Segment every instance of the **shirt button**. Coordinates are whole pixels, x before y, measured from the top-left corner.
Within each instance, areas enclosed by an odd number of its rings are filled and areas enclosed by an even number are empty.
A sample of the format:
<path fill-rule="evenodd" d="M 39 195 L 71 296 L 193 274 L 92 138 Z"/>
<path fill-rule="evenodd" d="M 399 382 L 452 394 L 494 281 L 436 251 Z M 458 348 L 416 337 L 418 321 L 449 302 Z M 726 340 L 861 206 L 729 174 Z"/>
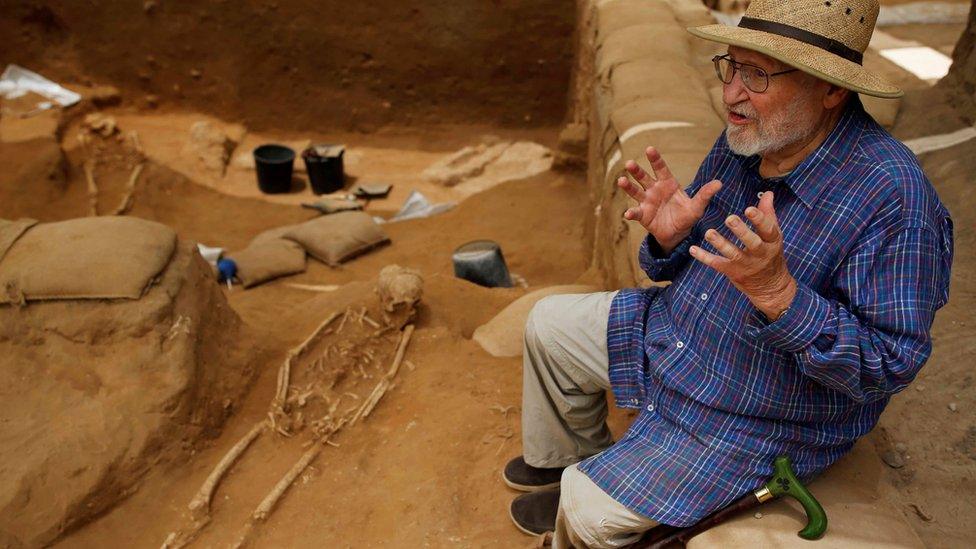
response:
<path fill-rule="evenodd" d="M 707 293 L 703 293 L 699 296 L 702 301 L 706 301 L 708 299 L 708 295 Z"/>
<path fill-rule="evenodd" d="M 653 404 L 649 404 L 647 407 L 647 411 L 650 412 L 654 412 L 654 408 L 655 409 Z"/>
<path fill-rule="evenodd" d="M 676 344 L 676 347 L 680 349 L 684 347 L 684 343 L 682 341 L 678 341 Z"/>
<path fill-rule="evenodd" d="M 761 199 L 764 193 L 764 191 L 761 191 L 757 193 L 757 197 Z"/>
<path fill-rule="evenodd" d="M 636 398 L 632 398 L 634 399 L 631 399 L 632 404 L 637 405 L 639 404 L 639 400 Z"/>

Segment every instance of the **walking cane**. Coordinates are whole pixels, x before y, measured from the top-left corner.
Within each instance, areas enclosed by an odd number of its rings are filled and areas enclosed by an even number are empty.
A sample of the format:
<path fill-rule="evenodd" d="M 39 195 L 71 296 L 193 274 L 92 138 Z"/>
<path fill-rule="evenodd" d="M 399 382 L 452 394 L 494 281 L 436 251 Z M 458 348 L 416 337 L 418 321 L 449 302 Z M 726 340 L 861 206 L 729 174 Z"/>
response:
<path fill-rule="evenodd" d="M 743 497 L 724 508 L 706 517 L 696 524 L 685 528 L 674 527 L 663 525 L 653 528 L 640 540 L 631 546 L 632 549 L 660 549 L 683 548 L 692 537 L 722 523 L 741 512 L 752 509 L 768 501 L 785 495 L 795 498 L 803 507 L 808 518 L 807 525 L 797 533 L 803 539 L 814 540 L 822 536 L 827 527 L 826 513 L 820 504 L 794 474 L 789 457 L 780 455 L 774 461 L 774 475 L 764 486 Z"/>

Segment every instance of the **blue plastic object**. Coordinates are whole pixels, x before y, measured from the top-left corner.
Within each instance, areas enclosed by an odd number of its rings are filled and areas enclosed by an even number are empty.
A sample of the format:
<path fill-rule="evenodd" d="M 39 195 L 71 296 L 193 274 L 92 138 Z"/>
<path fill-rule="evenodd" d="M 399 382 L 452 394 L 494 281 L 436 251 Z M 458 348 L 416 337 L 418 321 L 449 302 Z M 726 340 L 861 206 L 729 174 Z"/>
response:
<path fill-rule="evenodd" d="M 237 265 L 232 259 L 220 259 L 217 264 L 218 276 L 220 282 L 232 281 L 237 273 Z"/>

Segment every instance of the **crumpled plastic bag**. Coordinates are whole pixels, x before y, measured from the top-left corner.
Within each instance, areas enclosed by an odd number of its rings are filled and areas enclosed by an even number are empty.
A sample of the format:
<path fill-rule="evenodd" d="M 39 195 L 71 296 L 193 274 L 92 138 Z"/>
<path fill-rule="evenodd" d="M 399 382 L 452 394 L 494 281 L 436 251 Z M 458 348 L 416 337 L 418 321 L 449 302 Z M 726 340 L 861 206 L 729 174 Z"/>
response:
<path fill-rule="evenodd" d="M 445 212 L 455 207 L 456 203 L 452 202 L 437 204 L 431 204 L 423 194 L 418 191 L 412 191 L 399 211 L 385 222 L 393 222 L 428 217 Z"/>
<path fill-rule="evenodd" d="M 69 90 L 29 70 L 14 64 L 9 64 L 0 77 L 0 95 L 8 99 L 15 99 L 28 93 L 32 92 L 47 98 L 65 107 L 71 106 L 80 101 L 81 97 L 78 93 Z M 50 108 L 54 105 L 47 102 L 40 102 L 36 108 L 44 110 Z"/>

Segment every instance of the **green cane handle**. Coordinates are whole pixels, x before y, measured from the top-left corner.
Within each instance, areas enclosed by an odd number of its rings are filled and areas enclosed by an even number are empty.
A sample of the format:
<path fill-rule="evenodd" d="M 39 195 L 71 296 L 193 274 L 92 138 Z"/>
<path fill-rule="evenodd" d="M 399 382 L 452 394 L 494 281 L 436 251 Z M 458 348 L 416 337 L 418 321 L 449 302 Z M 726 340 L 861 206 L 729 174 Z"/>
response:
<path fill-rule="evenodd" d="M 779 456 L 774 461 L 774 476 L 765 486 L 766 491 L 773 497 L 789 496 L 794 498 L 803 506 L 808 520 L 807 524 L 798 534 L 802 539 L 815 540 L 822 536 L 827 527 L 827 518 L 824 509 L 816 499 L 795 475 L 792 469 L 790 459 L 786 456 Z"/>

